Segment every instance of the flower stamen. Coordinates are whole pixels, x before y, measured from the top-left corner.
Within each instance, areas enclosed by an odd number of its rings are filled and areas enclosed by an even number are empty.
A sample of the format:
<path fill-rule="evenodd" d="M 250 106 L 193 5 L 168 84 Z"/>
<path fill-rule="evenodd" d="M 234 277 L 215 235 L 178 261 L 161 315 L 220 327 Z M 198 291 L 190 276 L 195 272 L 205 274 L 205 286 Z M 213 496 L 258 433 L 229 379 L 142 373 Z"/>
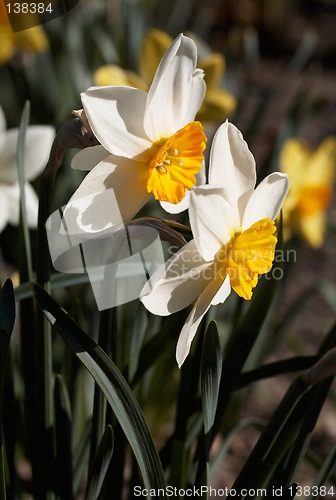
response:
<path fill-rule="evenodd" d="M 178 203 L 184 198 L 186 189 L 191 190 L 196 182 L 195 175 L 202 169 L 203 155 L 207 140 L 200 122 L 191 122 L 181 129 L 168 139 L 164 139 L 154 145 L 155 153 L 152 158 L 149 165 L 149 176 L 147 184 L 147 193 L 152 192 L 155 198 L 161 201 L 166 201 L 174 204 Z"/>
<path fill-rule="evenodd" d="M 236 292 L 240 296 L 247 300 L 251 299 L 252 295 L 252 290 L 257 284 L 259 275 L 267 273 L 271 270 L 275 254 L 275 246 L 277 242 L 277 238 L 273 234 L 276 230 L 275 223 L 269 218 L 265 218 L 255 223 L 248 229 L 240 233 L 236 233 L 232 238 L 229 243 L 223 246 L 218 252 L 215 259 L 219 265 L 222 278 L 229 276 L 231 286 Z"/>

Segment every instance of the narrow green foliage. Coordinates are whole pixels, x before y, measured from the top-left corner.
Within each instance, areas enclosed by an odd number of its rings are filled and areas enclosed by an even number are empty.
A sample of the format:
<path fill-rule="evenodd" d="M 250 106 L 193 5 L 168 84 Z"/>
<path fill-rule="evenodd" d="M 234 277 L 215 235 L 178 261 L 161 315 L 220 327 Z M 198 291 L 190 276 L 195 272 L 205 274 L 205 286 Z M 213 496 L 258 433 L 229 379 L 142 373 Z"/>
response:
<path fill-rule="evenodd" d="M 195 422 L 195 414 L 200 416 L 201 406 L 199 399 L 199 385 L 204 334 L 204 322 L 203 327 L 199 333 L 196 343 L 189 355 L 183 364 L 180 371 L 180 381 L 177 402 L 174 433 L 172 437 L 172 452 L 170 458 L 171 473 L 169 482 L 178 488 L 185 488 L 188 483 L 192 481 L 190 474 L 190 466 L 192 454 L 192 448 L 195 437 L 193 425 L 190 424 Z M 200 461 L 200 469 L 194 482 L 196 487 L 203 479 L 203 462 Z M 203 428 L 200 426 L 198 433 L 202 436 L 199 447 L 203 450 L 204 438 Z M 204 454 L 195 452 L 204 460 Z"/>
<path fill-rule="evenodd" d="M 221 464 L 223 459 L 229 451 L 232 441 L 238 432 L 242 430 L 244 427 L 251 426 L 255 427 L 261 431 L 265 428 L 266 422 L 259 418 L 248 417 L 250 418 L 241 419 L 226 432 L 225 436 L 223 436 L 223 441 L 217 453 L 210 463 L 209 476 L 210 480 L 214 475 Z"/>
<path fill-rule="evenodd" d="M 89 500 L 93 499 L 98 498 L 105 476 L 113 454 L 114 443 L 113 430 L 109 424 L 106 428 L 99 445 L 90 470 L 88 478 L 88 484 L 86 494 L 86 499 Z"/>
<path fill-rule="evenodd" d="M 208 327 L 205 335 L 203 349 L 201 372 L 201 385 L 202 405 L 204 424 L 205 437 L 212 433 L 211 432 L 214 421 L 217 406 L 219 386 L 220 382 L 222 366 L 222 359 L 219 339 L 217 327 L 215 322 L 211 322 Z M 207 442 L 210 443 L 210 438 Z"/>
<path fill-rule="evenodd" d="M 327 482 L 330 476 L 335 469 L 336 459 L 336 444 L 334 444 L 327 458 L 324 462 L 317 476 L 314 481 L 313 485 L 318 488 L 327 484 Z M 317 496 L 310 495 L 308 500 L 313 500 Z"/>
<path fill-rule="evenodd" d="M 70 500 L 74 498 L 72 481 L 73 477 L 72 462 L 71 424 L 71 413 L 69 396 L 62 377 L 59 374 L 55 379 L 55 385 L 54 389 L 55 399 L 55 430 L 56 452 L 56 456 L 57 478 L 56 482 L 58 491 L 60 498 L 66 498 Z"/>
<path fill-rule="evenodd" d="M 128 369 L 128 376 L 129 380 L 133 379 L 138 367 L 138 364 L 142 345 L 144 340 L 148 325 L 148 314 L 143 305 L 139 302 L 136 312 L 131 340 Z"/>
<path fill-rule="evenodd" d="M 301 356 L 282 360 L 267 364 L 250 371 L 242 373 L 237 383 L 236 389 L 239 389 L 243 387 L 247 386 L 253 382 L 272 377 L 282 374 L 292 372 L 300 371 L 308 368 L 312 366 L 316 360 L 316 356 Z"/>
<path fill-rule="evenodd" d="M 34 284 L 34 291 L 38 303 L 55 329 L 87 368 L 104 393 L 114 412 L 133 450 L 140 468 L 145 486 L 149 488 L 165 488 L 165 480 L 158 456 L 140 408 L 131 390 L 118 369 L 102 349 L 89 337 L 76 324 L 40 286 Z"/>
<path fill-rule="evenodd" d="M 267 461 L 267 457 L 271 450 L 275 450 L 275 444 L 281 443 L 281 449 L 277 448 L 277 460 L 281 458 L 289 445 L 287 438 L 284 442 L 279 439 L 280 434 L 284 427 L 289 417 L 294 410 L 299 401 L 303 395 L 308 389 L 300 377 L 292 383 L 280 404 L 274 413 L 270 421 L 250 455 L 232 487 L 239 491 L 243 488 L 251 488 L 255 483 L 255 479 L 260 471 L 264 476 L 269 477 L 269 469 L 273 469 L 274 465 Z"/>
<path fill-rule="evenodd" d="M 91 421 L 90 423 L 89 421 L 78 444 L 74 449 L 73 456 L 73 463 L 72 467 L 73 471 L 73 490 L 75 493 L 75 497 L 77 497 L 84 476 L 87 469 L 88 459 L 89 461 L 90 440 L 92 429 Z"/>
<path fill-rule="evenodd" d="M 98 384 L 96 382 L 94 390 L 92 425 L 91 444 L 89 465 L 91 468 L 92 462 L 105 429 L 106 423 L 106 399 Z M 110 353 L 113 318 L 113 309 L 109 309 L 100 312 L 98 342 L 99 346 L 107 353 Z"/>
<path fill-rule="evenodd" d="M 16 313 L 15 309 L 15 305 L 13 285 L 10 279 L 7 279 L 0 293 L 0 338 L 3 338 L 5 340 L 5 344 L 9 345 L 9 340 L 14 327 Z"/>
<path fill-rule="evenodd" d="M 241 372 L 252 349 L 257 340 L 268 313 L 271 307 L 279 282 L 271 273 L 268 280 L 264 275 L 261 279 L 256 288 L 250 305 L 245 314 L 234 328 L 224 354 L 219 393 L 219 400 L 214 425 L 216 430 L 219 428 L 224 415 L 229 403 L 231 396 L 237 385 Z M 278 230 L 278 247 L 282 248 L 283 241 L 282 232 L 282 219 L 280 219 Z"/>
<path fill-rule="evenodd" d="M 202 408 L 204 431 L 204 435 L 200 442 L 199 461 L 197 477 L 198 483 L 207 487 L 209 480 L 209 458 L 212 434 L 217 405 L 222 366 L 222 359 L 218 332 L 216 323 L 212 321 L 207 328 L 204 339 L 201 364 L 201 394 Z M 206 499 L 206 492 L 203 497 Z"/>
<path fill-rule="evenodd" d="M 37 309 L 36 316 L 36 329 L 37 333 L 34 344 L 35 378 L 35 390 L 36 397 L 34 427 L 36 446 L 36 457 L 33 475 L 36 495 L 46 495 L 52 499 L 54 495 L 55 479 L 54 475 L 55 469 L 54 414 L 53 381 L 53 359 L 51 326 L 41 311 Z M 40 179 L 37 238 L 36 271 L 36 279 L 39 284 L 49 290 L 50 286 L 50 257 L 45 225 L 47 219 L 50 214 L 51 193 L 53 184 L 54 176 L 46 175 L 47 168 L 50 163 L 50 159 Z M 51 159 L 54 149 L 53 144 L 50 157 Z"/>
<path fill-rule="evenodd" d="M 219 403 L 217 409 L 215 421 L 215 427 L 218 428 L 228 404 L 232 393 L 235 389 L 239 379 L 240 374 L 258 336 L 272 302 L 277 284 L 276 280 L 271 280 L 261 279 L 255 291 L 253 300 L 245 314 L 234 331 L 230 342 L 226 349 L 224 356 L 219 393 Z"/>
<path fill-rule="evenodd" d="M 14 325 L 15 319 L 15 306 L 13 286 L 11 280 L 8 279 L 5 283 L 0 293 L 0 500 L 6 500 L 6 471 L 5 444 L 3 439 L 2 430 L 3 396 L 6 373 L 7 358 L 8 356 L 10 339 Z"/>
<path fill-rule="evenodd" d="M 277 481 L 282 485 L 289 485 L 294 476 L 296 468 L 302 460 L 311 433 L 328 392 L 331 381 L 329 369 L 324 372 L 325 380 L 320 377 L 314 380 L 314 373 L 322 373 L 317 367 L 321 367 L 321 361 L 317 361 L 312 367 L 307 369 L 293 381 L 284 397 L 273 414 L 268 424 L 233 485 L 235 489 L 272 486 Z M 334 327 L 327 337 L 317 355 L 328 359 L 328 349 L 332 349 L 336 341 L 336 327 Z"/>
<path fill-rule="evenodd" d="M 18 176 L 20 191 L 20 215 L 21 227 L 23 235 L 23 241 L 25 261 L 29 280 L 33 279 L 31 248 L 26 208 L 25 185 L 26 184 L 25 177 L 25 147 L 26 133 L 29 122 L 30 112 L 30 103 L 26 102 L 22 115 L 19 131 L 17 154 L 17 162 Z"/>

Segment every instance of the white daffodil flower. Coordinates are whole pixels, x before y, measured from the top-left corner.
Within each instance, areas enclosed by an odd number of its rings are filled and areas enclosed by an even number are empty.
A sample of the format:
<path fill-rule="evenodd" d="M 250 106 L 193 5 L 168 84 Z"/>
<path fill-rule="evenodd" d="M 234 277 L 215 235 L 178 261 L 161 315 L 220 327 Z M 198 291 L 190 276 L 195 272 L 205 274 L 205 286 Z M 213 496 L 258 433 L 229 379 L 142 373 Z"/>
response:
<path fill-rule="evenodd" d="M 90 126 L 101 145 L 82 150 L 74 158 L 72 168 L 90 171 L 69 201 L 64 212 L 69 232 L 98 233 L 120 224 L 120 217 L 125 222 L 131 219 L 153 195 L 161 202 L 167 211 L 177 212 L 187 208 L 186 192 L 190 191 L 196 182 L 195 176 L 201 171 L 203 163 L 203 152 L 206 146 L 206 137 L 200 122 L 193 121 L 205 95 L 205 86 L 202 70 L 196 69 L 197 54 L 194 42 L 181 34 L 177 37 L 164 56 L 157 70 L 148 93 L 132 87 L 115 86 L 91 87 L 81 95 L 84 110 Z M 113 190 L 120 214 L 115 209 L 115 203 L 107 201 Z"/>
<path fill-rule="evenodd" d="M 8 222 L 16 226 L 19 221 L 19 207 L 20 191 L 18 179 L 16 155 L 19 130 L 15 129 L 6 130 L 6 122 L 4 114 L 0 107 L 0 204 L 1 208 L 0 213 L 0 232 L 4 229 Z M 26 179 L 25 188 L 26 207 L 28 224 L 31 228 L 35 228 L 37 224 L 38 204 L 38 198 L 33 188 L 29 182 L 37 177 L 43 170 L 47 162 L 55 133 L 52 126 L 36 126 L 27 127 L 25 142 L 25 175 Z"/>
<path fill-rule="evenodd" d="M 257 284 L 259 275 L 270 271 L 274 258 L 276 241 L 274 220 L 277 216 L 288 191 L 289 183 L 287 175 L 276 172 L 269 175 L 255 189 L 256 179 L 256 171 L 254 158 L 240 132 L 232 123 L 225 122 L 218 130 L 214 138 L 210 156 L 209 185 L 195 187 L 191 193 L 189 212 L 190 223 L 194 238 L 169 259 L 167 263 L 155 273 L 143 290 L 141 299 L 147 309 L 157 315 L 168 315 L 193 304 L 193 308 L 180 334 L 175 357 L 180 367 L 189 353 L 191 343 L 203 317 L 211 306 L 225 301 L 232 289 L 240 296 L 247 300 L 251 298 L 253 289 Z"/>

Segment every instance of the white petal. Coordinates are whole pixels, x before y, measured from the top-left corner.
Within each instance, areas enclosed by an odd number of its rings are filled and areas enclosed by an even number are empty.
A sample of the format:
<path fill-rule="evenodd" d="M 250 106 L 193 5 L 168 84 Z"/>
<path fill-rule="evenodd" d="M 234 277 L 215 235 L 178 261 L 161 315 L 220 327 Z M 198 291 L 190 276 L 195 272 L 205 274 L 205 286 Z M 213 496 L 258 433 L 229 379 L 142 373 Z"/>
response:
<path fill-rule="evenodd" d="M 8 216 L 8 221 L 13 225 L 18 225 L 19 219 L 19 206 L 20 192 L 19 185 L 20 184 L 16 183 L 11 185 L 2 185 L 1 190 L 6 199 L 6 208 Z"/>
<path fill-rule="evenodd" d="M 185 197 L 179 203 L 175 204 L 167 202 L 160 202 L 161 207 L 167 212 L 173 214 L 177 214 L 182 212 L 189 208 L 190 202 L 190 195 L 191 191 L 187 190 L 185 192 Z M 196 185 L 200 185 L 205 184 L 206 180 L 205 167 L 204 162 L 202 168 L 196 176 Z"/>
<path fill-rule="evenodd" d="M 76 154 L 72 160 L 71 167 L 76 170 L 89 171 L 99 163 L 111 155 L 103 146 L 99 145 L 95 146 L 84 148 L 86 149 L 81 150 Z"/>
<path fill-rule="evenodd" d="M 6 129 L 6 119 L 2 108 L 0 105 L 0 134 L 2 134 Z"/>
<path fill-rule="evenodd" d="M 166 264 L 156 271 L 141 293 L 141 300 L 147 309 L 154 314 L 165 316 L 177 311 L 181 310 L 191 304 L 213 278 L 213 270 L 210 264 L 202 259 L 196 247 L 194 240 L 192 240 L 185 245 L 168 260 Z"/>
<path fill-rule="evenodd" d="M 211 303 L 212 305 L 216 305 L 224 302 L 230 294 L 231 292 L 230 278 L 227 276 L 224 281 L 222 285 L 216 294 Z"/>
<path fill-rule="evenodd" d="M 196 70 L 197 52 L 194 42 L 189 38 L 179 34 L 162 59 L 154 77 L 153 82 L 149 90 L 145 115 L 144 127 L 146 132 L 153 142 L 165 137 L 169 137 L 178 130 L 191 121 L 193 121 L 196 113 L 200 106 L 205 94 L 205 83 L 203 79 L 203 72 L 200 70 Z"/>
<path fill-rule="evenodd" d="M 1 164 L 1 162 L 2 150 L 5 143 L 5 140 L 4 133 L 6 129 L 6 121 L 4 113 L 0 105 L 0 166 Z"/>
<path fill-rule="evenodd" d="M 32 180 L 38 176 L 44 169 L 47 163 L 55 134 L 54 128 L 47 126 L 31 126 L 27 128 L 25 142 L 25 176 L 27 180 Z M 0 174 L 0 181 L 12 184 L 17 181 L 17 155 L 18 129 L 9 129 L 5 134 L 5 144 L 2 151 Z"/>
<path fill-rule="evenodd" d="M 213 259 L 215 255 L 222 245 L 227 243 L 233 235 L 233 226 L 232 211 L 224 196 L 224 189 L 221 187 L 215 187 L 208 185 L 196 187 L 191 191 L 189 213 L 190 223 L 197 247 L 204 260 L 209 261 Z"/>
<path fill-rule="evenodd" d="M 9 216 L 9 209 L 7 201 L 7 193 L 6 188 L 9 186 L 0 183 L 0 207 L 1 205 L 0 214 L 0 232 L 2 232 L 4 228 L 5 228 L 8 222 Z"/>
<path fill-rule="evenodd" d="M 85 232 L 93 234 L 108 230 L 112 228 L 118 228 L 131 219 L 141 208 L 149 198 L 146 188 L 148 173 L 142 164 L 130 159 L 111 155 L 104 161 L 100 163 L 89 172 L 66 206 L 64 214 L 70 234 Z"/>
<path fill-rule="evenodd" d="M 188 209 L 189 208 L 190 198 L 190 191 L 186 190 L 184 198 L 178 203 L 176 204 L 160 201 L 160 204 L 163 209 L 167 212 L 171 214 L 177 214 L 182 212 Z"/>
<path fill-rule="evenodd" d="M 151 147 L 151 143 L 145 133 L 143 126 L 143 122 L 147 98 L 147 94 L 140 90 L 129 87 L 121 87 L 111 86 L 109 87 L 91 87 L 81 95 L 83 106 L 92 130 L 99 141 L 108 151 L 114 154 L 131 158 L 140 154 L 145 150 Z"/>
<path fill-rule="evenodd" d="M 19 183 L 14 183 L 16 184 L 1 186 L 1 192 L 5 194 L 6 200 L 6 206 L 8 217 L 8 222 L 13 225 L 18 225 L 19 221 L 20 205 L 20 194 Z M 38 210 L 38 198 L 32 186 L 26 181 L 25 188 L 26 214 L 28 226 L 32 228 L 36 228 L 37 224 Z"/>
<path fill-rule="evenodd" d="M 18 133 L 18 129 L 13 129 L 2 133 L 5 140 L 1 153 L 0 162 L 0 182 L 9 184 L 13 184 L 18 181 L 17 166 L 17 151 Z"/>
<path fill-rule="evenodd" d="M 210 154 L 209 171 L 209 184 L 222 185 L 225 191 L 225 196 L 232 208 L 234 215 L 234 223 L 237 230 L 241 229 L 241 223 L 246 204 L 253 191 L 256 181 L 256 170 L 254 158 L 242 136 L 241 132 L 232 124 L 227 121 L 219 127 L 214 137 Z"/>
<path fill-rule="evenodd" d="M 224 292 L 228 293 L 224 299 L 224 293 L 222 295 L 224 300 L 229 295 L 230 291 L 225 283 L 218 279 L 216 280 L 212 280 L 203 291 L 198 298 L 195 305 L 182 329 L 178 340 L 176 352 L 176 358 L 179 368 L 182 365 L 189 353 L 190 349 L 191 343 L 197 331 L 197 329 L 201 321 L 213 302 L 216 298 L 216 296 L 224 284 Z"/>
<path fill-rule="evenodd" d="M 279 213 L 289 188 L 289 182 L 287 174 L 276 172 L 266 177 L 257 187 L 253 193 L 247 205 L 243 219 L 242 228 L 244 230 L 248 228 L 256 222 L 264 218 L 268 217 L 273 221 Z"/>
<path fill-rule="evenodd" d="M 33 180 L 43 171 L 49 158 L 50 152 L 55 135 L 55 130 L 53 127 L 47 126 L 34 125 L 27 128 L 25 144 L 25 171 L 27 180 Z"/>
<path fill-rule="evenodd" d="M 38 219 L 38 208 L 39 202 L 38 197 L 33 187 L 26 181 L 25 188 L 26 215 L 29 228 L 36 228 Z"/>

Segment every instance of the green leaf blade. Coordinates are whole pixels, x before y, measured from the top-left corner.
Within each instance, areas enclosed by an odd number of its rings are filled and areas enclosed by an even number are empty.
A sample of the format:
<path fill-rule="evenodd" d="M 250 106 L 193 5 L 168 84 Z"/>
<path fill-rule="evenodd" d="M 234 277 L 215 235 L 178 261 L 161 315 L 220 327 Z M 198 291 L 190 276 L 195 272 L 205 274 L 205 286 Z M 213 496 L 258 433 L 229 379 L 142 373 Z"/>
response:
<path fill-rule="evenodd" d="M 143 479 L 146 488 L 165 490 L 166 484 L 160 461 L 151 436 L 139 405 L 126 381 L 118 369 L 106 354 L 91 338 L 87 336 L 65 311 L 60 308 L 47 292 L 37 285 L 33 285 L 35 296 L 38 303 L 55 329 L 86 367 L 104 393 L 114 412 L 128 440 L 137 460 Z"/>

